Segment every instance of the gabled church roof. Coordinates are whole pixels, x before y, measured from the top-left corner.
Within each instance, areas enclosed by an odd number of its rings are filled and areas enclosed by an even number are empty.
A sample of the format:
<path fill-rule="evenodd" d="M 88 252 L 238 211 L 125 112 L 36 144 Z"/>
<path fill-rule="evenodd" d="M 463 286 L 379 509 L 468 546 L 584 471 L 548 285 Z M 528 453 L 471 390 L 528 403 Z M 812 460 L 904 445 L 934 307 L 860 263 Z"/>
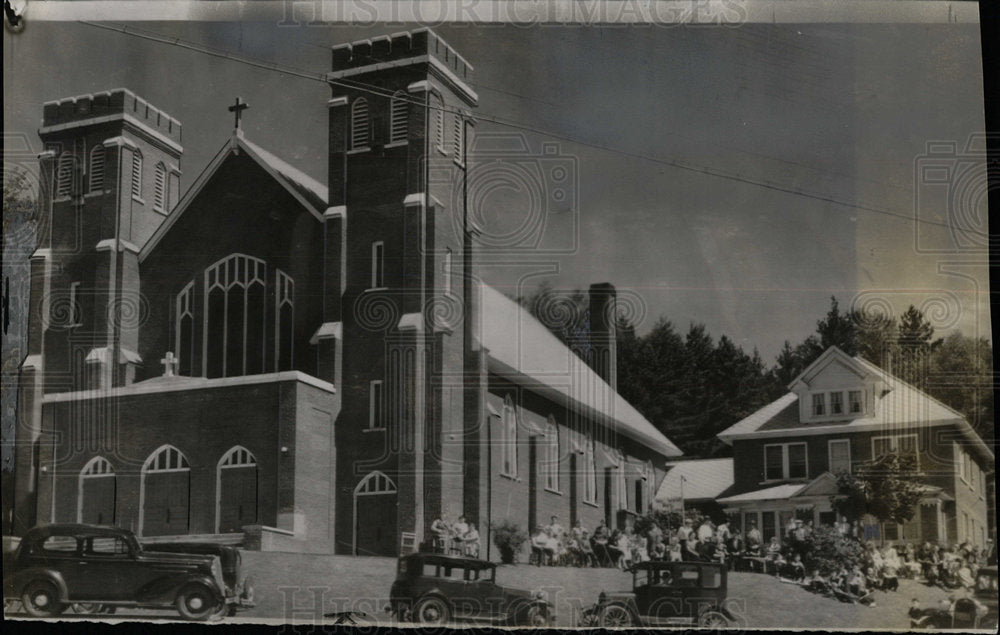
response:
<path fill-rule="evenodd" d="M 233 135 L 219 151 L 163 222 L 141 249 L 140 260 L 145 259 L 177 220 L 197 197 L 199 193 L 234 151 L 244 153 L 258 164 L 279 183 L 309 212 L 321 223 L 328 199 L 328 189 L 319 182 L 261 147 L 245 139 L 241 131 L 235 131 Z"/>
<path fill-rule="evenodd" d="M 601 378 L 590 366 L 566 346 L 519 304 L 488 285 L 480 285 L 480 341 L 488 351 L 491 370 L 520 384 L 605 423 L 615 432 L 621 433 L 668 457 L 681 456 L 683 452 Z"/>

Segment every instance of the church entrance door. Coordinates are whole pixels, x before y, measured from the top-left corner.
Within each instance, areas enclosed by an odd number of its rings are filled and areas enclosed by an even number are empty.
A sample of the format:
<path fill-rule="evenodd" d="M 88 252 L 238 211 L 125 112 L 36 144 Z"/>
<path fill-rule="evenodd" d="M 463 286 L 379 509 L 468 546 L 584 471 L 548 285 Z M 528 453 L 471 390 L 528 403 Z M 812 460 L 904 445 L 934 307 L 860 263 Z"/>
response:
<path fill-rule="evenodd" d="M 81 522 L 89 524 L 113 525 L 115 520 L 115 508 L 116 480 L 114 474 L 102 477 L 84 479 L 82 483 Z"/>
<path fill-rule="evenodd" d="M 189 470 L 148 473 L 145 478 L 145 491 L 143 511 L 144 517 L 143 535 L 148 536 L 184 534 L 188 532 L 189 522 Z"/>
<path fill-rule="evenodd" d="M 232 469 L 225 469 L 220 471 L 220 533 L 241 532 L 244 525 L 257 524 L 257 467 L 241 467 Z"/>
<path fill-rule="evenodd" d="M 370 473 L 355 489 L 354 555 L 391 556 L 399 555 L 396 543 L 397 531 L 397 493 L 395 483 L 380 471 Z"/>

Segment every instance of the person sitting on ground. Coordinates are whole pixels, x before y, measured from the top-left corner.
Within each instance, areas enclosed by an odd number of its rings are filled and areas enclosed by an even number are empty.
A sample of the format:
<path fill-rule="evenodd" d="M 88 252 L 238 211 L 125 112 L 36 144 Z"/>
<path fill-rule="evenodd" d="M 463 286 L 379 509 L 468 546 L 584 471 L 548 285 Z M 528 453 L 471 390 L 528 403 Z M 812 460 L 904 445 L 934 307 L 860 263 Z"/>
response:
<path fill-rule="evenodd" d="M 827 578 L 822 575 L 819 569 L 814 569 L 812 574 L 809 579 L 805 584 L 806 588 L 809 590 L 817 593 L 826 594 L 830 592 L 830 584 Z"/>
<path fill-rule="evenodd" d="M 577 519 L 570 531 L 571 536 L 579 543 L 582 541 L 582 536 L 585 531 L 582 526 L 581 520 Z"/>
<path fill-rule="evenodd" d="M 540 566 L 542 565 L 551 564 L 555 554 L 551 549 L 548 535 L 540 524 L 531 538 L 531 545 L 533 554 L 536 558 L 536 564 Z"/>
<path fill-rule="evenodd" d="M 780 553 L 781 551 L 781 544 L 779 539 L 777 536 L 773 536 L 767 548 L 765 556 L 765 563 L 764 567 L 766 572 L 768 566 L 772 565 Z"/>
<path fill-rule="evenodd" d="M 805 566 L 802 560 L 801 554 L 796 553 L 790 562 L 786 565 L 786 575 L 795 581 L 800 582 L 804 581 L 805 577 Z"/>
<path fill-rule="evenodd" d="M 873 566 L 869 566 L 863 571 L 866 579 L 866 586 L 871 589 L 881 589 L 883 583 L 881 578 L 878 574 Z"/>
<path fill-rule="evenodd" d="M 785 577 L 786 571 L 786 567 L 788 563 L 781 551 L 776 552 L 772 561 L 773 571 L 775 576 L 780 578 Z"/>

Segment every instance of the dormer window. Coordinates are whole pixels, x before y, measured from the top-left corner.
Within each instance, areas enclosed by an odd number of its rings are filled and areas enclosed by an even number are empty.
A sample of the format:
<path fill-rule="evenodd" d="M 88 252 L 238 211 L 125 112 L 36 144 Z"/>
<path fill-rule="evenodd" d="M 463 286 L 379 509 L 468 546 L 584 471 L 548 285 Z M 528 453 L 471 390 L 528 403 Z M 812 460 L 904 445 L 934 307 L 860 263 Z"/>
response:
<path fill-rule="evenodd" d="M 848 392 L 850 414 L 859 414 L 863 412 L 862 401 L 862 392 L 859 390 L 853 390 Z"/>
<path fill-rule="evenodd" d="M 825 394 L 821 393 L 817 393 L 812 395 L 812 412 L 813 416 L 823 416 L 826 414 L 825 401 Z"/>
<path fill-rule="evenodd" d="M 843 414 L 843 392 L 832 392 L 830 395 L 830 409 L 832 415 L 838 415 Z"/>

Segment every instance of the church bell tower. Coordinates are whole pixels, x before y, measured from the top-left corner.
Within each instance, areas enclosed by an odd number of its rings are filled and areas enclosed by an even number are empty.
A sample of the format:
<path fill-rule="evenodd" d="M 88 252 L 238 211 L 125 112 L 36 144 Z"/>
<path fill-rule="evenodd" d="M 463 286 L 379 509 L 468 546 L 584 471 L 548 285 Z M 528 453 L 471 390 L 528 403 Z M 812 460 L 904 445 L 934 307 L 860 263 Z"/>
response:
<path fill-rule="evenodd" d="M 334 46 L 331 72 L 327 77 L 333 91 L 329 105 L 329 208 L 326 213 L 326 300 L 320 350 L 331 356 L 342 355 L 343 406 L 337 425 L 337 448 L 352 461 L 338 461 L 337 537 L 343 551 L 361 554 L 398 554 L 402 542 L 422 539 L 431 521 L 446 508 L 452 516 L 464 513 L 464 377 L 468 338 L 470 247 L 463 182 L 477 96 L 470 86 L 473 67 L 435 33 L 425 29 Z"/>

